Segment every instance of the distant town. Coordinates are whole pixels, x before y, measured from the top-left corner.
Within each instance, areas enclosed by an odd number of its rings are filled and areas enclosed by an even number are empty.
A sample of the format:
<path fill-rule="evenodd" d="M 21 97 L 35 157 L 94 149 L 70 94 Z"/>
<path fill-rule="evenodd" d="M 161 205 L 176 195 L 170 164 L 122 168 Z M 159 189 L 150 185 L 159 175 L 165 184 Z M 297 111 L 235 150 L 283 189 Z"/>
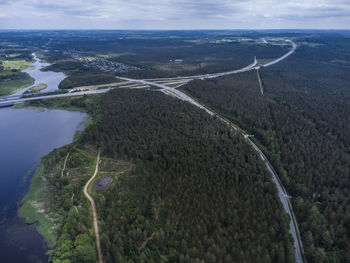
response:
<path fill-rule="evenodd" d="M 113 61 L 106 59 L 90 56 L 85 56 L 82 52 L 75 50 L 69 50 L 67 51 L 63 51 L 63 54 L 81 62 L 85 67 L 94 68 L 98 69 L 104 72 L 113 72 L 117 73 L 126 72 L 133 70 L 139 70 L 140 68 L 122 63 Z"/>

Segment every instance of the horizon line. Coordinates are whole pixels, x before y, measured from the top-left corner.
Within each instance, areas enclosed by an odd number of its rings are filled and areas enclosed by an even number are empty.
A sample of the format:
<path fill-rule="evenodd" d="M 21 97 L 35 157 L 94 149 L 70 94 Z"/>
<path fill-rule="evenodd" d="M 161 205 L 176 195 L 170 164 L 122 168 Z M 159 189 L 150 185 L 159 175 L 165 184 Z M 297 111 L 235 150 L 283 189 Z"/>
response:
<path fill-rule="evenodd" d="M 302 31 L 310 30 L 315 31 L 350 31 L 350 29 L 334 28 L 264 28 L 256 29 L 252 28 L 242 29 L 239 28 L 235 29 L 209 29 L 201 28 L 203 29 L 198 28 L 190 29 L 158 29 L 154 28 L 146 29 L 120 29 L 114 28 L 116 29 L 100 28 L 26 28 L 0 28 L 0 31 L 51 31 L 55 30 L 60 31 L 70 31 L 68 30 L 75 31 L 117 31 L 268 31 L 266 30 L 275 31 L 277 30 Z"/>

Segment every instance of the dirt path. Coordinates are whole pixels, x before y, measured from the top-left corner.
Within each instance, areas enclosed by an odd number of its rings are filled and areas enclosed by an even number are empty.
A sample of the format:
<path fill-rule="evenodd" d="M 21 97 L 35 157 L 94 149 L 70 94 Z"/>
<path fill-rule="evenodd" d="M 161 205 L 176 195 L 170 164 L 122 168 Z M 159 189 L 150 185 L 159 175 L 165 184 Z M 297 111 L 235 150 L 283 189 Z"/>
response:
<path fill-rule="evenodd" d="M 65 176 L 64 175 L 64 171 L 66 167 L 66 164 L 70 153 L 69 151 L 66 157 L 64 162 L 64 166 L 61 173 L 61 177 Z"/>
<path fill-rule="evenodd" d="M 138 251 L 140 252 L 147 244 L 151 239 L 153 239 L 155 232 L 153 232 L 151 236 L 147 238 L 146 239 L 141 245 L 142 246 L 138 247 Z"/>
<path fill-rule="evenodd" d="M 91 208 L 92 210 L 94 227 L 96 239 L 96 245 L 98 254 L 99 262 L 99 263 L 103 263 L 102 254 L 101 250 L 99 233 L 97 215 L 95 203 L 93 199 L 88 193 L 88 187 L 89 185 L 93 180 L 96 176 L 98 172 L 98 168 L 100 159 L 100 152 L 99 152 L 97 157 L 95 170 L 93 175 L 89 180 L 84 187 L 84 195 L 87 197 L 91 204 Z"/>

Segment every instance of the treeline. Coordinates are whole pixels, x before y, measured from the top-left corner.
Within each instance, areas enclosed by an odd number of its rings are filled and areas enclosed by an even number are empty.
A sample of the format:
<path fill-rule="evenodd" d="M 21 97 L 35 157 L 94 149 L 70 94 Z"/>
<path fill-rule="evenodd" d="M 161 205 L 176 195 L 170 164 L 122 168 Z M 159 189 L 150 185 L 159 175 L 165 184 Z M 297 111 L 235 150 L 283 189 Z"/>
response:
<path fill-rule="evenodd" d="M 4 43 L 4 45 L 2 46 L 0 46 L 1 50 L 0 55 L 0 60 L 21 60 L 32 61 L 32 59 L 33 59 L 31 54 L 32 52 L 33 51 L 29 49 L 25 49 L 18 47 L 19 48 L 14 48 Z"/>
<path fill-rule="evenodd" d="M 267 170 L 255 152 L 249 147 L 241 136 L 236 135 L 220 121 L 189 104 L 155 91 L 127 90 L 115 90 L 101 97 L 94 105 L 93 111 L 99 113 L 96 123 L 85 130 L 80 140 L 80 144 L 92 144 L 102 149 L 102 155 L 130 160 L 136 165 L 130 173 L 118 177 L 117 183 L 111 185 L 105 194 L 96 199 L 99 213 L 102 248 L 105 262 L 257 262 L 294 262 L 294 252 L 289 231 L 289 218 L 283 211 L 276 189 Z M 82 98 L 77 104 L 83 105 Z"/>
<path fill-rule="evenodd" d="M 214 108 L 255 135 L 255 139 L 263 148 L 278 171 L 288 191 L 293 197 L 292 201 L 299 225 L 308 262 L 350 262 L 350 160 L 349 149 L 350 135 L 349 131 L 350 123 L 349 85 L 350 81 L 347 65 L 340 65 L 334 61 L 340 58 L 340 50 L 350 50 L 350 43 L 346 38 L 342 38 L 342 42 L 333 41 L 331 36 L 308 39 L 310 43 L 318 43 L 322 45 L 301 45 L 295 54 L 283 62 L 270 68 L 262 69 L 260 73 L 265 91 L 264 96 L 260 92 L 260 88 L 254 72 L 212 80 L 192 82 L 184 89 Z"/>
<path fill-rule="evenodd" d="M 84 86 L 103 84 L 117 82 L 117 80 L 113 74 L 109 73 L 96 72 L 92 71 L 88 71 L 86 72 L 78 73 L 74 73 L 70 75 L 70 76 L 66 78 L 59 84 L 59 88 L 62 89 L 70 89 L 75 87 Z"/>

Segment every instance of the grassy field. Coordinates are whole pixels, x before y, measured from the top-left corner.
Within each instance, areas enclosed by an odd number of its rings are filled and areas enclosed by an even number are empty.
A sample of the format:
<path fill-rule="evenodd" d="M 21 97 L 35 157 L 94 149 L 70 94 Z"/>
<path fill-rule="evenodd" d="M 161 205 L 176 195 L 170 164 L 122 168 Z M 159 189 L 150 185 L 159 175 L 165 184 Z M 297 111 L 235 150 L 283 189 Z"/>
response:
<path fill-rule="evenodd" d="M 167 85 L 165 85 L 172 88 L 176 88 L 185 84 L 182 83 L 176 83 Z"/>
<path fill-rule="evenodd" d="M 266 64 L 273 61 L 274 60 L 276 59 L 273 58 L 269 58 L 271 59 L 257 59 L 258 64 Z"/>
<path fill-rule="evenodd" d="M 4 60 L 6 61 L 2 61 L 4 69 L 6 70 L 10 70 L 14 69 L 18 70 L 22 70 L 28 67 L 30 63 L 31 62 L 29 62 L 25 60 Z"/>
<path fill-rule="evenodd" d="M 21 72 L 21 71 L 29 66 L 31 62 L 26 60 L 4 60 L 0 62 L 0 96 L 10 95 L 26 87 L 30 86 L 34 84 L 34 79 L 30 77 L 27 73 Z"/>
<path fill-rule="evenodd" d="M 115 58 L 123 56 L 131 55 L 135 55 L 135 53 L 133 52 L 124 52 L 120 53 L 114 53 L 102 54 L 98 54 L 95 56 L 106 59 L 111 58 Z"/>
<path fill-rule="evenodd" d="M 0 80 L 0 96 L 10 95 L 22 89 L 32 85 L 34 84 L 34 79 L 31 78 L 28 74 L 24 73 L 22 74 L 26 74 L 19 79 L 7 80 L 8 79 L 3 80 Z"/>
<path fill-rule="evenodd" d="M 25 222 L 28 224 L 32 224 L 36 222 L 39 222 L 38 230 L 43 237 L 46 242 L 49 246 L 53 246 L 56 239 L 55 224 L 53 219 L 51 219 L 46 215 L 44 207 L 44 197 L 45 181 L 43 175 L 44 168 L 43 165 L 39 165 L 36 170 L 35 174 L 31 181 L 30 190 L 23 200 L 23 204 L 18 213 L 20 217 L 25 218 Z"/>
<path fill-rule="evenodd" d="M 85 112 L 83 109 L 77 106 L 75 106 L 70 102 L 76 100 L 76 101 L 83 97 L 84 96 L 78 96 L 74 98 L 63 98 L 52 100 L 48 100 L 32 101 L 21 104 L 18 104 L 12 107 L 19 108 L 17 109 L 22 108 L 32 107 L 46 109 L 66 110 L 67 111 Z M 91 117 L 87 117 L 87 120 L 88 124 L 91 124 L 92 120 L 91 121 Z M 92 99 L 94 98 L 90 98 L 90 100 Z M 87 126 L 86 124 L 85 127 Z"/>

